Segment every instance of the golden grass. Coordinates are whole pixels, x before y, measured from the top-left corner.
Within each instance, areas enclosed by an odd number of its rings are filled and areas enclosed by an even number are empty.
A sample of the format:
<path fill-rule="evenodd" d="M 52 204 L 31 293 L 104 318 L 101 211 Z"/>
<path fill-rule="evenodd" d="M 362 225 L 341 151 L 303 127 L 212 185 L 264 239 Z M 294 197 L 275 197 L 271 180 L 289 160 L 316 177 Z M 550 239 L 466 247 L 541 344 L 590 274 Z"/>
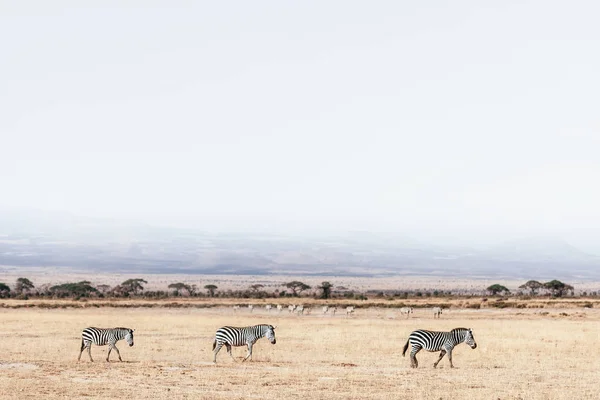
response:
<path fill-rule="evenodd" d="M 416 309 L 413 318 L 403 319 L 396 310 L 379 308 L 358 309 L 355 316 L 295 316 L 260 310 L 251 315 L 247 309 L 234 314 L 231 307 L 168 309 L 162 308 L 0 309 L 0 397 L 8 399 L 108 398 L 197 399 L 459 399 L 597 399 L 600 364 L 596 351 L 600 346 L 600 312 L 596 309 L 570 308 L 545 308 L 546 315 L 536 314 L 534 309 L 473 310 L 458 309 L 445 314 L 438 320 L 432 319 L 427 310 Z M 461 326 L 473 328 L 479 348 L 472 350 L 462 343 L 454 351 L 455 369 L 450 369 L 447 359 L 442 360 L 436 370 L 432 366 L 438 354 L 419 352 L 420 368 L 411 370 L 409 358 L 400 355 L 408 334 L 418 328 L 445 330 Z M 254 362 L 234 363 L 222 349 L 216 366 L 211 363 L 214 331 L 222 325 L 242 326 L 268 322 L 277 326 L 277 345 L 272 345 L 262 338 L 254 348 Z M 82 329 L 86 326 L 124 326 L 136 328 L 135 347 L 128 347 L 124 341 L 118 343 L 124 362 L 104 362 L 108 347 L 92 347 L 93 364 L 85 352 L 77 363 Z M 233 348 L 238 361 L 245 354 L 245 348 Z"/>

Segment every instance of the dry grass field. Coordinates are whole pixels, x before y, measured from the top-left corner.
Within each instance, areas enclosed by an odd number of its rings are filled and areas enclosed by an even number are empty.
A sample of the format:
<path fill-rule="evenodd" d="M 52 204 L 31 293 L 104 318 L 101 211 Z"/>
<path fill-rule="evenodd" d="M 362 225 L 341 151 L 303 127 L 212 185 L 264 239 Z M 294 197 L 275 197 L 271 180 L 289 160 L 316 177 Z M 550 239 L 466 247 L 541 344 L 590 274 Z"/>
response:
<path fill-rule="evenodd" d="M 306 317 L 258 310 L 251 314 L 247 309 L 234 313 L 231 307 L 199 308 L 88 308 L 81 309 L 0 308 L 0 399 L 110 398 L 155 399 L 402 399 L 598 399 L 600 361 L 596 351 L 600 346 L 600 310 L 575 307 L 535 309 L 453 309 L 435 321 L 426 310 L 418 308 L 410 319 L 402 318 L 395 308 L 361 308 L 351 317 L 339 314 L 333 317 L 314 312 Z M 461 343 L 454 351 L 454 369 L 450 369 L 447 358 L 435 370 L 432 366 L 438 355 L 422 351 L 418 356 L 420 368 L 411 370 L 408 356 L 402 357 L 402 348 L 410 332 L 418 328 L 448 330 L 455 327 L 472 327 L 479 347 L 473 350 Z M 213 366 L 211 349 L 215 330 L 224 325 L 243 326 L 268 322 L 276 326 L 277 344 L 272 345 L 262 338 L 254 348 L 254 361 L 241 363 L 246 348 L 233 348 L 238 362 L 233 362 L 223 348 Z M 128 347 L 124 341 L 117 343 L 124 361 L 120 364 L 114 351 L 110 363 L 104 362 L 108 347 L 92 347 L 93 364 L 85 352 L 77 363 L 82 329 L 88 326 L 112 327 L 123 326 L 136 328 L 134 347 Z"/>

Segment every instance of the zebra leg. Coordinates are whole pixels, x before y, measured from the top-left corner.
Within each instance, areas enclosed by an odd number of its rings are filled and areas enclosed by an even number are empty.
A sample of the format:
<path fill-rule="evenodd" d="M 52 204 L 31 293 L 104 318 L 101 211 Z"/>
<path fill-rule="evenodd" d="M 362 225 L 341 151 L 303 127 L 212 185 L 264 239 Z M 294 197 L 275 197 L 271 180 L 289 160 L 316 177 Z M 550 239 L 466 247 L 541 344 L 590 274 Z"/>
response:
<path fill-rule="evenodd" d="M 88 346 L 88 354 L 91 362 L 93 362 L 93 361 L 91 353 L 91 344 L 92 346 L 91 341 Z"/>
<path fill-rule="evenodd" d="M 248 352 L 247 356 L 242 360 L 245 361 L 249 358 L 251 361 L 252 359 L 252 343 L 248 343 Z"/>
<path fill-rule="evenodd" d="M 225 343 L 226 349 L 229 354 L 233 360 L 235 363 L 236 361 L 233 355 L 232 354 L 232 346 L 226 343 L 226 345 Z"/>
<path fill-rule="evenodd" d="M 454 368 L 452 361 L 452 351 L 451 349 L 447 351 L 448 355 L 448 357 L 450 364 L 451 368 Z"/>
<path fill-rule="evenodd" d="M 214 352 L 214 355 L 213 362 L 216 363 L 216 359 L 217 355 L 221 348 L 223 344 L 224 343 L 218 343 L 215 348 L 213 354 Z"/>
<path fill-rule="evenodd" d="M 446 354 L 446 350 L 441 350 L 438 360 L 433 364 L 434 368 L 436 368 L 438 364 L 444 356 Z M 449 359 L 450 357 L 450 352 L 448 355 Z"/>
<path fill-rule="evenodd" d="M 109 357 L 112 350 L 112 345 L 109 345 L 109 348 L 107 356 L 106 361 L 109 362 Z"/>
<path fill-rule="evenodd" d="M 116 346 L 117 345 L 113 345 L 114 350 L 117 352 L 119 359 L 120 362 L 122 362 L 122 361 L 119 350 L 118 349 Z"/>
<path fill-rule="evenodd" d="M 80 353 L 78 358 L 78 362 L 79 362 L 83 351 L 85 348 L 85 344 L 82 338 L 81 348 L 80 349 Z"/>
<path fill-rule="evenodd" d="M 416 356 L 416 355 L 421 349 L 421 347 L 413 347 L 410 354 L 411 362 L 411 367 L 413 368 L 417 368 L 418 366 L 418 362 Z"/>

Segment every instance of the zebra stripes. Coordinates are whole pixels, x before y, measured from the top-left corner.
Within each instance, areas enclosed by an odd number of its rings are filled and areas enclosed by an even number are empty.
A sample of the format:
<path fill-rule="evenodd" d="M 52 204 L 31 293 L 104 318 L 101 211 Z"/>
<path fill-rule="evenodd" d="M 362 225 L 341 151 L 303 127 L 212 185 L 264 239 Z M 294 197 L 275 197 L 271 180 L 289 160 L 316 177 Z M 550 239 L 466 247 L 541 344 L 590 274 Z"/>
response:
<path fill-rule="evenodd" d="M 90 359 L 93 362 L 91 354 L 91 347 L 92 343 L 98 346 L 103 346 L 108 344 L 109 348 L 106 360 L 108 363 L 112 348 L 117 352 L 120 361 L 122 361 L 119 351 L 115 344 L 120 340 L 125 339 L 130 346 L 134 346 L 133 329 L 119 327 L 119 328 L 104 329 L 102 328 L 89 327 L 84 329 L 82 333 L 82 339 L 80 353 L 78 359 L 79 362 L 84 349 L 87 348 Z"/>
<path fill-rule="evenodd" d="M 452 350 L 456 345 L 464 342 L 474 350 L 477 346 L 471 329 L 465 328 L 456 328 L 448 332 L 442 332 L 423 330 L 416 330 L 411 333 L 403 349 L 403 356 L 404 356 L 410 344 L 411 347 L 410 357 L 411 359 L 411 368 L 418 368 L 418 362 L 415 355 L 422 349 L 432 352 L 440 351 L 439 359 L 433 365 L 435 369 L 445 354 L 448 354 L 448 358 L 450 363 L 451 368 L 453 368 L 452 357 Z"/>
<path fill-rule="evenodd" d="M 222 346 L 225 345 L 228 353 L 231 357 L 235 361 L 231 351 L 232 346 L 242 346 L 247 345 L 248 350 L 248 354 L 242 361 L 246 361 L 249 357 L 252 361 L 252 348 L 255 342 L 259 339 L 266 336 L 272 344 L 276 344 L 275 329 L 272 325 L 267 325 L 263 324 L 246 327 L 233 327 L 229 326 L 223 327 L 217 330 L 213 344 L 213 351 L 214 355 L 213 362 L 216 363 L 216 357 Z"/>

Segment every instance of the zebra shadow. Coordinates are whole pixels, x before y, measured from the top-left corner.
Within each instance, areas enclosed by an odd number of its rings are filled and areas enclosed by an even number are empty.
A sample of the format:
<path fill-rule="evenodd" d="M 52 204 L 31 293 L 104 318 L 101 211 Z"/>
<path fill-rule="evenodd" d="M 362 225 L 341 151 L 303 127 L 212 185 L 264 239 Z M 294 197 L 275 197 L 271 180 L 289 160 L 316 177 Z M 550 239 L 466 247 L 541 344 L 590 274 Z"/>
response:
<path fill-rule="evenodd" d="M 105 363 L 109 364 L 113 364 L 115 365 L 124 364 L 138 364 L 142 362 L 140 361 L 112 361 L 112 360 Z"/>

